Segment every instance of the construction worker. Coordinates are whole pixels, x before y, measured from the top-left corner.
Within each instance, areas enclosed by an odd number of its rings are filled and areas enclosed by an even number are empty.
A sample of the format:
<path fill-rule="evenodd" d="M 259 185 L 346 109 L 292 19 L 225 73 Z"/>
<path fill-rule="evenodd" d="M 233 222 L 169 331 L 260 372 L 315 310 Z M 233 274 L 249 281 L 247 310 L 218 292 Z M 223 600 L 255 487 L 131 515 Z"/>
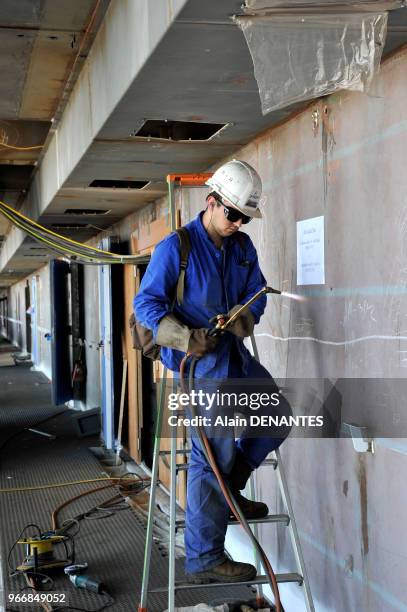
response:
<path fill-rule="evenodd" d="M 173 298 L 180 271 L 180 249 L 178 237 L 173 232 L 156 246 L 134 302 L 135 316 L 141 324 L 152 330 L 155 342 L 162 347 L 160 359 L 167 368 L 178 374 L 181 361 L 187 352 L 200 357 L 195 370 L 196 380 L 257 379 L 270 380 L 271 386 L 275 384 L 268 371 L 253 358 L 242 340 L 251 335 L 265 308 L 266 297 L 259 298 L 242 314 L 220 338 L 209 334 L 212 318 L 221 313 L 231 313 L 267 284 L 260 269 L 255 248 L 249 236 L 239 231 L 241 226 L 262 217 L 259 205 L 262 187 L 260 178 L 255 169 L 244 161 L 234 160 L 222 165 L 207 182 L 210 192 L 206 199 L 206 208 L 191 222 L 186 225 L 191 244 L 185 276 L 184 294 L 181 307 Z M 188 473 L 185 538 L 187 579 L 192 582 L 230 582 L 254 579 L 256 568 L 250 564 L 231 561 L 225 554 L 224 543 L 230 512 L 214 473 L 208 464 L 197 439 L 192 435 L 192 448 Z M 247 518 L 265 517 L 269 512 L 265 503 L 248 500 L 239 493 L 245 486 L 252 471 L 259 466 L 268 454 L 282 443 L 289 431 L 279 437 L 262 437 L 242 436 L 237 442 L 231 434 L 210 439 L 218 466 L 227 479 L 238 504 Z"/>

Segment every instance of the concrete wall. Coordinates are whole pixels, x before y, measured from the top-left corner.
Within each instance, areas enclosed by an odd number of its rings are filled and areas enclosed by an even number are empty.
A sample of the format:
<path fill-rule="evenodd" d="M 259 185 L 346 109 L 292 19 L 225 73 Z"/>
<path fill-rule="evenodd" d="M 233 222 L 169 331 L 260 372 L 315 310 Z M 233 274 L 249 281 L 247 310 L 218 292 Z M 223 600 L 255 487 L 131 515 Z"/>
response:
<path fill-rule="evenodd" d="M 51 344 L 46 335 L 51 333 L 50 287 L 50 277 L 49 266 L 46 265 L 31 275 L 10 287 L 7 292 L 9 309 L 9 340 L 18 346 L 21 351 L 27 351 L 25 288 L 28 282 L 30 289 L 30 296 L 31 304 L 34 310 L 31 319 L 32 343 L 32 353 L 34 353 L 34 343 L 36 335 L 37 349 L 37 356 L 35 367 L 51 379 Z M 36 287 L 36 301 L 34 304 L 33 285 L 33 279 L 35 279 Z"/>
<path fill-rule="evenodd" d="M 325 222 L 325 286 L 313 286 L 304 305 L 272 296 L 256 333 L 262 361 L 275 377 L 326 378 L 337 391 L 340 405 L 339 421 L 345 421 L 349 412 L 378 436 L 375 455 L 357 454 L 350 440 L 290 438 L 281 448 L 318 612 L 339 611 L 407 610 L 407 588 L 405 580 L 407 530 L 402 509 L 406 507 L 407 493 L 403 477 L 407 467 L 407 444 L 403 440 L 381 436 L 377 410 L 362 410 L 363 400 L 369 404 L 372 398 L 363 382 L 356 382 L 354 398 L 343 393 L 336 379 L 405 378 L 407 347 L 407 309 L 406 296 L 407 264 L 405 195 L 407 191 L 406 161 L 407 100 L 407 50 L 386 61 L 370 95 L 342 92 L 314 104 L 287 123 L 262 135 L 234 155 L 258 168 L 264 184 L 264 219 L 247 227 L 258 249 L 260 262 L 269 285 L 304 294 L 304 288 L 296 286 L 296 221 L 323 215 Z M 264 525 L 261 532 L 265 547 L 277 571 L 295 570 L 286 529 Z M 258 495 L 275 511 L 281 510 L 272 469 L 261 468 L 257 478 Z M 113 230 L 124 238 L 136 226 L 167 212 L 164 201 L 126 219 Z M 203 206 L 204 192 L 184 190 L 182 198 L 183 222 L 188 221 Z M 250 548 L 236 527 L 228 533 L 228 548 L 245 561 Z M 298 586 L 281 587 L 285 608 L 299 612 L 304 609 Z M 392 382 L 388 380 L 379 402 L 380 412 L 404 407 L 391 405 Z"/>
<path fill-rule="evenodd" d="M 30 288 L 31 300 L 33 304 L 33 297 L 32 280 L 35 279 L 37 291 L 36 312 L 36 321 L 32 320 L 32 334 L 37 333 L 37 360 L 35 364 L 36 369 L 41 370 L 51 381 L 52 377 L 51 352 L 51 343 L 47 335 L 51 333 L 51 317 L 50 272 L 48 264 L 28 277 L 10 287 L 7 291 L 3 290 L 3 295 L 7 293 L 9 306 L 9 319 L 10 341 L 17 345 L 21 351 L 25 351 L 27 347 L 26 340 L 25 310 L 25 286 L 28 281 Z M 84 274 L 85 328 L 85 350 L 87 369 L 86 402 L 76 407 L 84 409 L 100 406 L 101 399 L 100 376 L 100 355 L 98 344 L 100 340 L 99 323 L 99 271 L 97 266 L 86 266 Z M 34 353 L 34 348 L 32 344 L 32 353 Z"/>
<path fill-rule="evenodd" d="M 9 306 L 9 319 L 10 341 L 14 343 L 23 351 L 27 350 L 26 337 L 25 312 L 25 288 L 27 281 L 30 287 L 31 301 L 33 303 L 32 279 L 36 281 L 37 298 L 36 305 L 36 321 L 32 320 L 32 334 L 37 333 L 37 359 L 35 368 L 43 372 L 51 381 L 52 377 L 51 354 L 51 343 L 47 335 L 51 333 L 51 318 L 50 271 L 48 265 L 40 269 L 34 274 L 11 286 L 7 291 L 3 290 L 3 295 L 7 293 Z M 84 409 L 100 406 L 101 397 L 100 380 L 100 356 L 98 345 L 100 340 L 99 323 L 99 307 L 98 268 L 94 266 L 86 266 L 84 274 L 85 328 L 85 350 L 87 369 L 86 403 L 78 407 Z M 31 350 L 34 354 L 34 346 Z"/>
<path fill-rule="evenodd" d="M 357 422 L 380 436 L 378 408 L 381 414 L 387 410 L 390 419 L 403 410 L 402 397 L 392 397 L 393 380 L 381 387 L 380 397 L 371 397 L 367 383 L 355 381 L 356 398 L 342 394 L 336 379 L 405 378 L 407 347 L 407 313 L 406 286 L 407 264 L 405 195 L 407 191 L 406 164 L 407 96 L 407 54 L 406 50 L 384 63 L 372 96 L 343 92 L 317 103 L 287 123 L 258 139 L 235 155 L 258 168 L 264 184 L 264 222 L 250 224 L 249 230 L 257 246 L 263 271 L 270 285 L 301 293 L 305 289 L 296 285 L 296 221 L 325 215 L 325 285 L 311 288 L 308 301 L 302 305 L 272 296 L 256 333 L 263 364 L 276 376 L 329 379 L 341 401 L 342 421 L 350 411 Z M 406 507 L 407 495 L 403 482 L 407 464 L 407 445 L 404 439 L 380 438 L 374 455 L 357 454 L 349 440 L 290 439 L 281 447 L 318 611 L 407 610 L 407 587 L 405 581 L 407 529 L 400 510 Z M 264 525 L 262 535 L 272 559 L 280 570 L 295 567 L 284 530 Z M 277 510 L 280 502 L 272 487 L 273 473 L 265 467 L 258 473 L 258 495 Z M 288 609 L 302 610 L 297 588 L 290 587 L 284 602 Z M 314 126 L 312 112 L 319 111 L 319 125 Z M 376 405 L 364 410 L 366 398 Z M 232 548 L 237 536 L 228 540 Z"/>

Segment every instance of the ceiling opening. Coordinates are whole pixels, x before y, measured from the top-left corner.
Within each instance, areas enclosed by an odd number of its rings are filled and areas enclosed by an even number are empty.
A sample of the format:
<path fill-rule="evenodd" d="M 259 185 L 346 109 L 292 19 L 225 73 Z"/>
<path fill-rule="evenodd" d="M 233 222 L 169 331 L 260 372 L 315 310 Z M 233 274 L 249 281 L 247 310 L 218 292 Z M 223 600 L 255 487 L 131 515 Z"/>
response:
<path fill-rule="evenodd" d="M 105 215 L 112 211 L 109 209 L 88 209 L 82 208 L 74 209 L 70 208 L 72 209 L 66 209 L 63 214 L 70 215 L 84 215 L 88 216 L 95 215 Z"/>
<path fill-rule="evenodd" d="M 227 124 L 222 124 L 195 122 L 174 121 L 166 120 L 146 120 L 142 127 L 138 131 L 134 133 L 134 136 L 139 136 L 172 140 L 207 140 L 222 129 Z"/>
<path fill-rule="evenodd" d="M 148 185 L 150 181 L 144 181 L 122 180 L 95 180 L 90 183 L 89 187 L 98 188 L 102 188 L 113 189 L 117 188 L 124 189 L 141 189 L 147 185 Z"/>
<path fill-rule="evenodd" d="M 0 164 L 0 189 L 6 191 L 19 191 L 23 189 L 27 189 L 33 171 L 35 167 L 34 165 L 26 165 Z"/>

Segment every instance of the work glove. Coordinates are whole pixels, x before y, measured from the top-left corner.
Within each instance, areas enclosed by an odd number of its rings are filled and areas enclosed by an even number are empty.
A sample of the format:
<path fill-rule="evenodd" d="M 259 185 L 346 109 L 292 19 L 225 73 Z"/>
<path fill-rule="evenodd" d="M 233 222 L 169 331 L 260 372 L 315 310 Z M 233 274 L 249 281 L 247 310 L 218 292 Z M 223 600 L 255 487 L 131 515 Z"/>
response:
<path fill-rule="evenodd" d="M 207 328 L 191 329 L 191 334 L 189 340 L 188 348 L 188 352 L 200 357 L 208 353 L 214 352 L 216 348 L 219 341 L 219 337 L 209 335 L 210 329 Z"/>
<path fill-rule="evenodd" d="M 236 319 L 236 320 L 227 327 L 226 330 L 229 331 L 235 335 L 242 338 L 250 336 L 253 332 L 255 323 L 254 317 L 249 308 L 246 308 Z M 227 313 L 226 318 L 227 320 L 242 306 L 238 304 L 235 306 Z"/>
<path fill-rule="evenodd" d="M 191 329 L 186 325 L 182 324 L 174 315 L 171 314 L 166 316 L 160 321 L 156 336 L 156 344 L 179 350 L 185 353 L 191 353 L 200 357 L 215 350 L 220 338 L 209 335 L 210 329 L 205 328 Z"/>

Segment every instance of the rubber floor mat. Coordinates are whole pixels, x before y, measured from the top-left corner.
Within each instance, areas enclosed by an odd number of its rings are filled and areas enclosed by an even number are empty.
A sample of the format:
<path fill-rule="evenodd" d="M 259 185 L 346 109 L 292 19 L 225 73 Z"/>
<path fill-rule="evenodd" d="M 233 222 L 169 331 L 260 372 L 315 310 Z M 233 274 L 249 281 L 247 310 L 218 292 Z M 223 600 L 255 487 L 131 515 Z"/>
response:
<path fill-rule="evenodd" d="M 0 538 L 3 580 L 6 594 L 15 593 L 26 584 L 21 576 L 10 578 L 7 560 L 10 549 L 25 525 L 33 522 L 43 531 L 51 529 L 51 512 L 68 499 L 84 491 L 101 486 L 104 482 L 77 484 L 33 490 L 4 491 L 4 489 L 22 489 L 99 478 L 105 475 L 101 464 L 87 448 L 98 444 L 98 438 L 76 438 L 69 433 L 70 411 L 44 422 L 47 417 L 61 410 L 50 405 L 50 389 L 46 378 L 22 366 L 18 366 L 4 376 L 5 368 L 0 373 L 0 384 L 5 393 L 1 395 L 0 412 L 0 425 L 2 433 L 0 444 Z M 99 513 L 90 518 L 80 521 L 80 530 L 75 539 L 77 563 L 85 562 L 89 564 L 88 575 L 104 583 L 115 602 L 107 610 L 114 612 L 136 612 L 140 596 L 145 534 L 144 520 L 129 507 L 110 513 Z M 97 610 L 107 600 L 96 594 L 75 587 L 61 571 L 52 575 L 54 581 L 53 592 L 66 592 L 70 606 L 90 611 Z M 250 598 L 252 591 L 248 587 L 213 589 L 196 589 L 180 592 L 176 597 L 176 605 L 185 606 L 237 597 Z M 102 491 L 94 492 L 75 501 L 61 511 L 58 518 L 60 525 L 67 519 L 87 511 L 116 494 L 117 486 Z M 168 559 L 154 542 L 152 551 L 150 581 L 150 588 L 166 585 Z M 148 608 L 149 612 L 161 612 L 167 608 L 167 597 L 166 593 L 149 595 Z M 10 556 L 10 564 L 13 569 L 24 557 L 24 547 L 17 544 Z M 56 435 L 55 439 L 49 439 L 24 429 L 39 422 L 43 421 L 40 429 Z M 6 609 L 24 612 L 43 609 L 35 604 L 20 606 L 10 604 Z M 177 579 L 183 580 L 183 559 L 176 562 Z M 72 608 L 59 607 L 60 611 Z"/>

